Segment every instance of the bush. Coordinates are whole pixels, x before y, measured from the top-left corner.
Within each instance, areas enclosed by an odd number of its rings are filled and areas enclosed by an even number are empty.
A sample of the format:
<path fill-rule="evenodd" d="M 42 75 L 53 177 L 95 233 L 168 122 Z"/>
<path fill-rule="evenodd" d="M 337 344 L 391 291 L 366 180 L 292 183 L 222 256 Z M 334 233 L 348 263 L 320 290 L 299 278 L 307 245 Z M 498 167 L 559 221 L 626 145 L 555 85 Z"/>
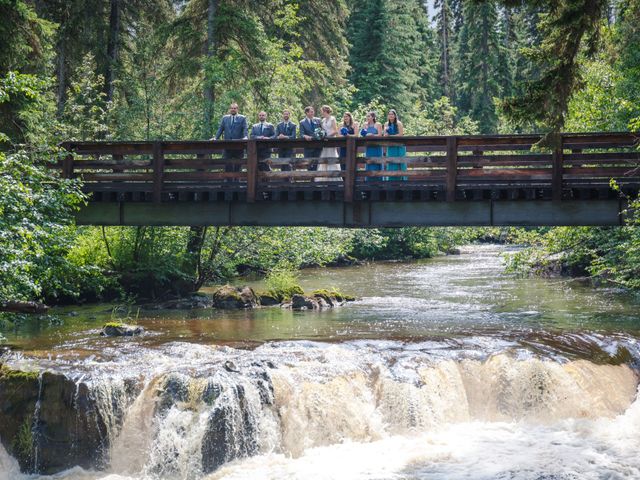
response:
<path fill-rule="evenodd" d="M 298 294 L 302 295 L 305 293 L 298 283 L 298 278 L 296 273 L 290 269 L 278 268 L 269 272 L 265 280 L 268 295 L 276 299 L 281 302 L 290 300 L 293 295 Z"/>

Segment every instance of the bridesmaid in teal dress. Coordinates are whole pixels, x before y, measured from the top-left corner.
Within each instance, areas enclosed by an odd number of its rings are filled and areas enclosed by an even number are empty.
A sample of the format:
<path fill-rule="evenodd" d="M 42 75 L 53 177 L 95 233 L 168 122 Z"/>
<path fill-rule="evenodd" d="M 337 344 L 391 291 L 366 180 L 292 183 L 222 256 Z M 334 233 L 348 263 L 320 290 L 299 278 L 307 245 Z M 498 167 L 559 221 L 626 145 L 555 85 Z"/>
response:
<path fill-rule="evenodd" d="M 360 132 L 361 136 L 365 137 L 368 136 L 382 136 L 382 125 L 377 121 L 375 112 L 372 111 L 367 113 L 365 122 Z M 382 157 L 383 155 L 383 151 L 382 146 L 376 145 L 367 145 L 365 153 L 365 157 L 369 158 Z M 365 170 L 370 171 L 378 171 L 382 170 L 382 165 L 378 163 L 374 164 L 367 162 Z M 370 181 L 380 180 L 380 177 L 370 177 L 365 180 Z"/>
<path fill-rule="evenodd" d="M 403 124 L 399 119 L 396 110 L 393 109 L 388 112 L 388 120 L 385 124 L 384 129 L 384 136 L 403 136 L 404 132 Z M 387 146 L 387 157 L 404 157 L 406 154 L 406 146 L 402 145 Z M 407 171 L 407 163 L 388 162 L 386 165 L 386 170 L 391 171 Z M 385 177 L 385 180 L 394 181 L 392 180 L 407 181 L 408 177 Z"/>

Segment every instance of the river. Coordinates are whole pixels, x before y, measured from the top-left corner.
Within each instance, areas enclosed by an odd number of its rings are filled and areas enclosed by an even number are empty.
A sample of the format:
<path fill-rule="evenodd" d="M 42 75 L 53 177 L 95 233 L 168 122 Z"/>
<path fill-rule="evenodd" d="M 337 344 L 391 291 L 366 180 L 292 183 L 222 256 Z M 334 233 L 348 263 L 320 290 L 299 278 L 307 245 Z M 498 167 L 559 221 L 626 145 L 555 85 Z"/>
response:
<path fill-rule="evenodd" d="M 101 418 L 107 420 L 99 469 L 74 467 L 51 477 L 20 474 L 15 460 L 0 446 L 0 479 L 52 478 L 65 480 L 212 479 L 398 479 L 551 480 L 640 478 L 640 402 L 637 397 L 640 350 L 640 298 L 621 290 L 591 287 L 577 280 L 518 278 L 505 274 L 501 257 L 509 248 L 487 245 L 464 247 L 462 254 L 409 263 L 380 263 L 349 268 L 304 270 L 300 280 L 305 290 L 335 286 L 358 297 L 358 301 L 333 311 L 294 312 L 273 308 L 236 312 L 218 312 L 214 310 L 115 312 L 104 306 L 57 311 L 62 321 L 45 321 L 4 333 L 9 350 L 3 357 L 10 367 L 62 373 L 75 382 L 87 385 Z M 105 320 L 127 313 L 148 332 L 134 339 L 98 337 L 99 327 Z"/>

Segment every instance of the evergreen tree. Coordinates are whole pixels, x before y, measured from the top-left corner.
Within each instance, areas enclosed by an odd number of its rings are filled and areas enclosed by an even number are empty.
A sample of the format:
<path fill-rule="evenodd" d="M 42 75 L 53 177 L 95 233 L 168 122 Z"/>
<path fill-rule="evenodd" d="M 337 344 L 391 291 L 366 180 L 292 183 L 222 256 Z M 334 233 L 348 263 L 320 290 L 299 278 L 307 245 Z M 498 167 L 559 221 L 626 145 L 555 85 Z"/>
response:
<path fill-rule="evenodd" d="M 457 103 L 462 113 L 467 114 L 479 123 L 480 133 L 492 133 L 496 131 L 497 123 L 497 115 L 493 100 L 501 95 L 499 81 L 501 49 L 498 28 L 498 12 L 496 4 L 490 0 L 482 3 L 468 2 L 464 3 L 464 14 L 465 22 L 462 27 L 458 41 L 457 56 L 458 60 L 457 77 L 458 92 Z"/>
<path fill-rule="evenodd" d="M 631 128 L 637 130 L 640 125 L 640 0 L 628 0 L 622 7 L 620 13 L 620 21 L 616 31 L 615 40 L 619 55 L 615 64 L 616 70 L 620 72 L 621 79 L 617 87 L 618 96 L 626 100 L 627 120 L 635 120 Z"/>
<path fill-rule="evenodd" d="M 433 63 L 425 52 L 429 50 L 429 43 L 432 39 L 427 22 L 427 13 L 423 3 L 413 0 L 409 1 L 393 0 L 375 0 L 354 6 L 350 20 L 348 30 L 353 45 L 350 55 L 350 63 L 352 70 L 350 78 L 357 91 L 354 97 L 355 103 L 366 104 L 376 98 L 381 99 L 385 104 L 405 111 L 410 109 L 416 102 L 425 101 L 433 94 Z"/>
<path fill-rule="evenodd" d="M 527 124 L 534 122 L 557 131 L 563 127 L 570 97 L 580 83 L 580 74 L 577 63 L 580 51 L 592 56 L 597 50 L 601 23 L 609 0 L 570 0 L 544 1 L 540 0 L 531 4 L 544 7 L 544 13 L 539 15 L 540 21 L 537 26 L 542 38 L 539 44 L 532 46 L 528 52 L 529 57 L 536 65 L 537 75 L 532 75 L 523 85 L 524 94 L 506 99 L 502 104 L 503 111 L 517 124 Z M 517 0 L 505 0 L 506 4 L 518 4 Z"/>
<path fill-rule="evenodd" d="M 453 13 L 451 7 L 451 0 L 435 0 L 434 5 L 437 13 L 434 19 L 436 20 L 437 44 L 440 55 L 438 70 L 438 76 L 442 92 L 444 96 L 454 99 L 453 77 L 452 64 L 452 48 L 454 36 L 453 26 L 454 22 Z"/>

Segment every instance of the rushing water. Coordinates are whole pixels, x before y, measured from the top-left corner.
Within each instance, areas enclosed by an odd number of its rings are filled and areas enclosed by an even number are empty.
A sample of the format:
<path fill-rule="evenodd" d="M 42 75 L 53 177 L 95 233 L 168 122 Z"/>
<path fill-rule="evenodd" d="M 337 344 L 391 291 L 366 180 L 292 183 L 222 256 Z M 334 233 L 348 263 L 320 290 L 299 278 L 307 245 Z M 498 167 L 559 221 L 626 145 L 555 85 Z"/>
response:
<path fill-rule="evenodd" d="M 60 372 L 87 385 L 108 422 L 104 468 L 98 472 L 75 467 L 54 477 L 63 480 L 182 479 L 482 479 L 547 480 L 640 478 L 640 401 L 636 400 L 640 354 L 640 299 L 621 291 L 594 288 L 566 279 L 519 279 L 504 275 L 500 258 L 503 247 L 483 246 L 464 249 L 463 254 L 417 263 L 379 264 L 341 269 L 319 269 L 304 272 L 301 281 L 305 289 L 335 286 L 359 297 L 358 301 L 340 309 L 323 312 L 291 312 L 273 308 L 244 312 L 140 312 L 136 321 L 148 330 L 145 336 L 132 339 L 107 339 L 97 336 L 98 326 L 113 315 L 103 308 L 78 310 L 77 317 L 62 311 L 63 325 L 46 323 L 5 334 L 13 351 L 5 357 L 13 367 Z M 21 478 L 17 464 L 0 446 L 0 480 Z"/>

